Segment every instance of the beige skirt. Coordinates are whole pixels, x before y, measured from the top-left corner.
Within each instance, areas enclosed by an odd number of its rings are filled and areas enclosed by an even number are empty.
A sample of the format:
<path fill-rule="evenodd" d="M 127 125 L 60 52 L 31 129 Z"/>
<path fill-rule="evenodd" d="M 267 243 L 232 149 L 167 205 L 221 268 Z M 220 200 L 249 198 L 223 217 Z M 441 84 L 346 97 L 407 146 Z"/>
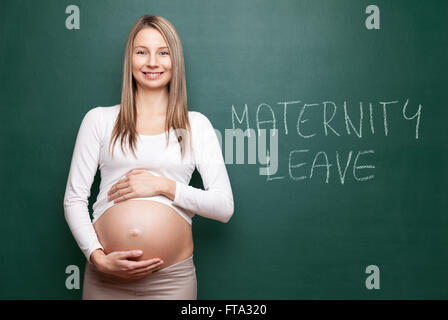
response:
<path fill-rule="evenodd" d="M 154 300 L 197 300 L 197 286 L 196 271 L 193 259 L 193 255 L 191 257 L 150 274 L 141 279 L 126 279 L 103 273 L 99 271 L 93 264 L 86 262 L 84 277 L 82 296 L 82 300 L 127 300 L 131 299 Z"/>

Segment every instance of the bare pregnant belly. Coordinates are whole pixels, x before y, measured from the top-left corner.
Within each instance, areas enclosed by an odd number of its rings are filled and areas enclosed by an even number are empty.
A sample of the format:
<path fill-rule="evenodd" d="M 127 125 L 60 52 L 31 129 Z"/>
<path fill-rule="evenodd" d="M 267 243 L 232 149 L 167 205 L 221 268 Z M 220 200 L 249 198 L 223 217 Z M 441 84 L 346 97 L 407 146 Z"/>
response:
<path fill-rule="evenodd" d="M 103 246 L 106 254 L 115 251 L 123 251 L 139 249 L 143 251 L 143 255 L 135 260 L 144 260 L 152 258 L 160 258 L 164 261 L 163 268 L 188 258 L 193 254 L 193 242 L 191 225 L 175 211 L 170 207 L 161 203 L 149 200 L 128 200 L 119 203 L 105 211 L 95 223 L 94 227 L 100 242 Z"/>

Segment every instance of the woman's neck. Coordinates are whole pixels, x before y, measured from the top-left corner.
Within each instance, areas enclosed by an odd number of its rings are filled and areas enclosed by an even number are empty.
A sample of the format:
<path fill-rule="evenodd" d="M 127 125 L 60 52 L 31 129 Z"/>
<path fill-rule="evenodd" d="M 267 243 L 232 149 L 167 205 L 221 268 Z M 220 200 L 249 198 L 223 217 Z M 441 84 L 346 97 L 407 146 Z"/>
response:
<path fill-rule="evenodd" d="M 151 90 L 139 88 L 136 93 L 136 107 L 138 116 L 154 118 L 153 117 L 165 116 L 167 111 L 168 103 L 168 92 L 167 87 L 163 87 L 165 88 L 155 90 Z"/>

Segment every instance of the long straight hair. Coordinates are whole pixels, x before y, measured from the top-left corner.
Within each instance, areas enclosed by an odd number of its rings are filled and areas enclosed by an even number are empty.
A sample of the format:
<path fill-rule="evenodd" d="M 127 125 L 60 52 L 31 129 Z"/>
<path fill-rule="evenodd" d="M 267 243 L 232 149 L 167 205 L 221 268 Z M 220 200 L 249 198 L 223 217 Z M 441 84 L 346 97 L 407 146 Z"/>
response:
<path fill-rule="evenodd" d="M 184 157 L 186 146 L 191 150 L 191 129 L 188 117 L 188 111 L 186 87 L 184 59 L 182 47 L 180 39 L 173 25 L 163 17 L 150 15 L 144 15 L 137 20 L 132 27 L 129 33 L 126 45 L 124 56 L 121 102 L 119 113 L 115 122 L 109 146 L 112 150 L 112 158 L 115 142 L 121 138 L 121 148 L 124 154 L 123 145 L 126 139 L 134 157 L 137 137 L 136 125 L 137 115 L 135 100 L 137 90 L 136 81 L 132 73 L 132 63 L 133 45 L 135 37 L 139 31 L 145 28 L 153 28 L 159 31 L 162 35 L 169 49 L 172 65 L 172 77 L 167 86 L 169 94 L 168 101 L 168 106 L 165 121 L 165 132 L 167 135 L 167 146 L 169 142 L 170 132 L 170 128 L 174 129 L 181 151 L 181 157 Z"/>

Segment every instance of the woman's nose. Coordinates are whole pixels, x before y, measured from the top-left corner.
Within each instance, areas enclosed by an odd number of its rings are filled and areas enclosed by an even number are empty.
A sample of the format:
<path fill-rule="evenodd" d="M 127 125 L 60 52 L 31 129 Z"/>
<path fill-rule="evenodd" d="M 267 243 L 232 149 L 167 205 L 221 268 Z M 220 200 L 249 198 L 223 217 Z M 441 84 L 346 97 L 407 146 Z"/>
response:
<path fill-rule="evenodd" d="M 152 54 L 150 54 L 148 55 L 147 64 L 149 66 L 157 66 L 158 63 L 156 55 Z"/>

